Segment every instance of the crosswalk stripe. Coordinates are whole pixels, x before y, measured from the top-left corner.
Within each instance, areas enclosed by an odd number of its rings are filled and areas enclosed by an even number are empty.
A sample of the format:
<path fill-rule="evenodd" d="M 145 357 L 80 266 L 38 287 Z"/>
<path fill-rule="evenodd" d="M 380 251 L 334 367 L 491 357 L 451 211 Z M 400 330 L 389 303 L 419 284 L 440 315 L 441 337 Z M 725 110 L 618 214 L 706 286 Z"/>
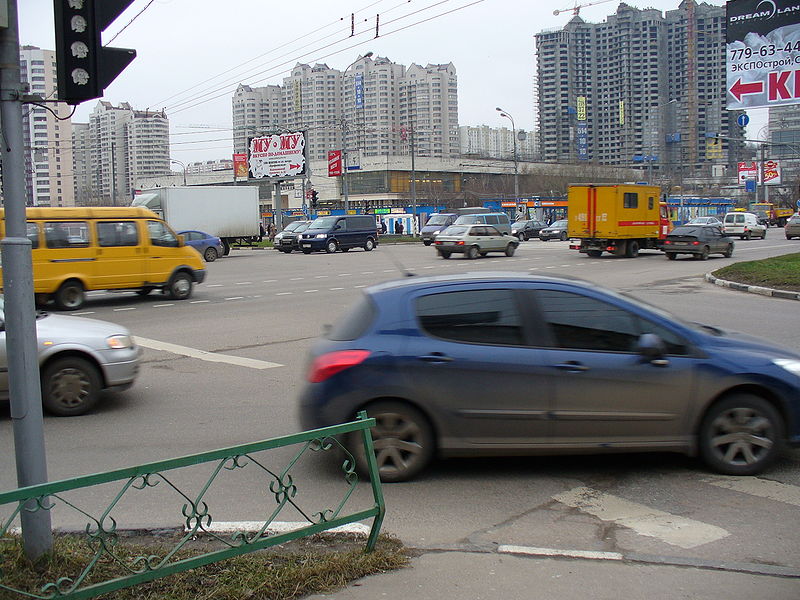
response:
<path fill-rule="evenodd" d="M 703 479 L 705 482 L 718 487 L 759 497 L 773 500 L 800 507 L 800 487 L 763 479 L 751 477 L 736 477 L 714 476 Z"/>
<path fill-rule="evenodd" d="M 141 346 L 155 350 L 159 350 L 211 362 L 225 363 L 233 365 L 256 369 L 267 369 L 285 366 L 281 364 L 235 356 L 211 352 L 146 338 L 136 336 L 136 342 Z"/>
<path fill-rule="evenodd" d="M 585 487 L 578 487 L 553 497 L 556 501 L 590 514 L 604 521 L 613 522 L 629 528 L 642 535 L 659 539 L 670 544 L 689 549 L 721 539 L 730 535 L 728 531 L 719 527 L 679 516 Z"/>

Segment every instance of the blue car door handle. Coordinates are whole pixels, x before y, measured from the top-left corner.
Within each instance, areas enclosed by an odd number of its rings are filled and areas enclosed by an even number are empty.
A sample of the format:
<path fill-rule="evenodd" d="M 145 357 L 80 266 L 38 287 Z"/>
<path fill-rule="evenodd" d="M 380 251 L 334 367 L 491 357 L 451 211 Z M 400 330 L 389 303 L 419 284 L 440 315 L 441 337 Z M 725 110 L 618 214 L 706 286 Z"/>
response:
<path fill-rule="evenodd" d="M 577 361 L 567 361 L 567 362 L 555 365 L 555 368 L 571 372 L 584 372 L 589 370 L 589 367 L 586 366 Z"/>
<path fill-rule="evenodd" d="M 449 362 L 453 361 L 453 358 L 437 352 L 434 352 L 428 355 L 419 356 L 418 358 L 423 361 L 436 363 L 439 362 Z"/>

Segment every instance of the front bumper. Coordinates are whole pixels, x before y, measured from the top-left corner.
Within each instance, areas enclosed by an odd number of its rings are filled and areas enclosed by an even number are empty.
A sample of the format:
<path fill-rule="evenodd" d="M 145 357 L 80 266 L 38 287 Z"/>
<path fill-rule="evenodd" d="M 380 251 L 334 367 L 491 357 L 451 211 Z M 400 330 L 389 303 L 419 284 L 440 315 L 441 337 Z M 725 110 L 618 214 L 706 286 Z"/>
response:
<path fill-rule="evenodd" d="M 205 269 L 195 269 L 192 273 L 193 280 L 196 284 L 200 284 L 204 282 L 207 273 Z"/>
<path fill-rule="evenodd" d="M 110 349 L 101 351 L 103 359 L 101 366 L 104 376 L 106 388 L 113 388 L 117 390 L 126 389 L 132 385 L 139 372 L 141 358 L 143 351 L 142 347 L 137 345 L 131 348 L 127 349 L 114 350 Z"/>

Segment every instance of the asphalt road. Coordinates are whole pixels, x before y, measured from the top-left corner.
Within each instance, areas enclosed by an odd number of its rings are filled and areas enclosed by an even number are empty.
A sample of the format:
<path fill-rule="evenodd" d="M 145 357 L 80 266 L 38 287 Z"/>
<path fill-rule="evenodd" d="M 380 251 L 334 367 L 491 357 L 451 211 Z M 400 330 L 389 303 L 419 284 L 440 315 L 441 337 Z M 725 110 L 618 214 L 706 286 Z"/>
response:
<path fill-rule="evenodd" d="M 422 244 L 381 246 L 371 254 L 357 249 L 345 254 L 287 255 L 270 250 L 235 250 L 230 256 L 208 265 L 209 275 L 189 301 L 173 302 L 156 295 L 144 299 L 129 293 L 95 293 L 78 315 L 114 321 L 129 327 L 147 350 L 141 376 L 131 391 L 105 395 L 95 412 L 75 419 L 45 418 L 49 478 L 54 480 L 255 441 L 299 431 L 294 402 L 302 383 L 309 343 L 371 284 L 400 276 L 403 269 L 420 275 L 497 270 L 580 277 L 633 295 L 688 319 L 755 334 L 797 349 L 800 303 L 725 290 L 702 281 L 703 274 L 735 261 L 756 259 L 800 250 L 800 242 L 784 240 L 780 230 L 770 229 L 768 239 L 737 242 L 733 258 L 667 261 L 661 253 L 643 253 L 638 259 L 588 258 L 568 249 L 568 242 L 523 242 L 514 258 L 495 255 L 473 261 L 461 259 L 442 260 Z M 691 458 L 669 455 L 442 460 L 417 481 L 384 486 L 388 512 L 384 527 L 410 545 L 425 548 L 490 548 L 505 544 L 525 546 L 632 552 L 705 561 L 784 566 L 800 572 L 800 451 L 790 451 L 768 474 L 742 482 L 713 476 Z M 215 521 L 262 520 L 275 504 L 263 482 L 247 474 L 225 472 L 214 482 L 209 502 Z M 180 524 L 182 499 L 166 486 L 126 495 L 114 511 L 120 527 Z M 293 469 L 302 511 L 336 505 L 344 487 L 333 460 L 305 455 Z M 0 490 L 16 488 L 11 420 L 6 407 L 0 407 L 0 451 L 6 458 L 0 474 Z M 195 491 L 209 478 L 208 469 L 194 467 L 175 482 Z M 115 495 L 117 489 L 105 488 L 76 495 L 75 500 L 98 504 Z M 60 510 L 53 515 L 57 525 L 75 525 L 82 522 L 74 511 Z M 293 454 L 286 449 L 270 454 L 278 470 Z M 597 499 L 595 513 L 576 506 L 577 496 Z M 362 485 L 353 497 L 354 503 L 365 502 L 368 490 Z M 298 512 L 280 515 L 280 520 L 297 520 Z"/>

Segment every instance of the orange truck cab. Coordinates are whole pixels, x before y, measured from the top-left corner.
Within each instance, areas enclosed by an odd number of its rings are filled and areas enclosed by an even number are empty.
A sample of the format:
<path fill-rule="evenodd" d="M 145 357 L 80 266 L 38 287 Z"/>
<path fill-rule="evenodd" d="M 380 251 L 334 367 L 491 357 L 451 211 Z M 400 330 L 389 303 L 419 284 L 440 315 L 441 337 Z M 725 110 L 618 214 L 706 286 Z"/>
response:
<path fill-rule="evenodd" d="M 661 200 L 661 192 L 658 186 L 635 184 L 571 184 L 568 191 L 568 234 L 571 240 L 570 249 L 576 249 L 592 257 L 598 257 L 607 252 L 615 256 L 636 257 L 641 249 L 659 250 L 670 229 L 669 215 L 666 203 Z"/>

